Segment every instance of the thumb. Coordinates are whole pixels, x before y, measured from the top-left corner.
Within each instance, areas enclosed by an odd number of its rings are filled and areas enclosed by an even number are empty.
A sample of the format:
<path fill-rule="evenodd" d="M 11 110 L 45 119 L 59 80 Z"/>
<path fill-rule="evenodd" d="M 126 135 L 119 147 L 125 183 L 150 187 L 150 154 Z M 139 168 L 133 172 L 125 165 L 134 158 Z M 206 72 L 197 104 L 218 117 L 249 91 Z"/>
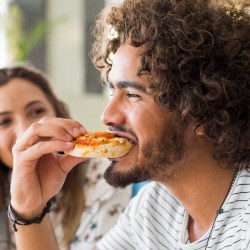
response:
<path fill-rule="evenodd" d="M 78 164 L 87 160 L 87 158 L 77 157 L 72 156 L 68 155 L 58 155 L 58 161 L 60 166 L 62 170 L 65 174 L 68 174 L 69 170 L 70 172 L 72 168 Z"/>

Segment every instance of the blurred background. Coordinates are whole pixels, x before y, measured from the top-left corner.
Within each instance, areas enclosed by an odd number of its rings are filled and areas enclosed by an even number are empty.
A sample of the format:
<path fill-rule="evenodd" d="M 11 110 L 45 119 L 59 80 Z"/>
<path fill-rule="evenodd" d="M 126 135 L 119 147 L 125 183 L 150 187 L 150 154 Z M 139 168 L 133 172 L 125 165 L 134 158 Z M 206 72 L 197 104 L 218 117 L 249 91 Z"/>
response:
<path fill-rule="evenodd" d="M 101 86 L 99 73 L 92 64 L 89 55 L 90 48 L 93 41 L 90 28 L 94 23 L 96 16 L 105 5 L 111 2 L 117 2 L 121 0 L 74 0 L 70 1 L 52 0 L 0 0 L 0 68 L 16 62 L 22 62 L 30 64 L 38 68 L 46 73 L 53 85 L 60 98 L 69 104 L 73 118 L 83 123 L 89 131 L 100 130 L 107 129 L 101 124 L 100 117 L 103 109 L 108 101 L 108 95 L 106 90 Z"/>

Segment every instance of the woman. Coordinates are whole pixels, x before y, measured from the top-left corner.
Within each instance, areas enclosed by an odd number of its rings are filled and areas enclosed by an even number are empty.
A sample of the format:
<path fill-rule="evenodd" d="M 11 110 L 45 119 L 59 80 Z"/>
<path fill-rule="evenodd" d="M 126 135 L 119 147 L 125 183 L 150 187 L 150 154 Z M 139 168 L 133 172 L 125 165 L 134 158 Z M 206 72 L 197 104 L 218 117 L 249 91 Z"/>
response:
<path fill-rule="evenodd" d="M 124 189 L 115 189 L 109 186 L 102 177 L 108 162 L 103 159 L 101 160 L 91 160 L 80 164 L 72 170 L 68 176 L 60 193 L 55 197 L 55 201 L 51 215 L 55 229 L 57 239 L 62 249 L 77 249 L 78 245 L 84 243 L 85 249 L 92 249 L 96 241 L 115 224 L 118 214 L 123 210 L 130 198 L 131 194 L 130 188 Z M 55 117 L 68 118 L 70 117 L 68 109 L 66 105 L 56 97 L 47 79 L 42 73 L 35 69 L 22 66 L 16 66 L 0 69 L 0 173 L 0 250 L 6 250 L 15 249 L 12 232 L 6 213 L 9 196 L 10 177 L 12 166 L 12 148 L 17 138 L 34 122 L 39 120 L 43 117 Z M 75 137 L 82 135 L 86 130 L 76 121 Z"/>

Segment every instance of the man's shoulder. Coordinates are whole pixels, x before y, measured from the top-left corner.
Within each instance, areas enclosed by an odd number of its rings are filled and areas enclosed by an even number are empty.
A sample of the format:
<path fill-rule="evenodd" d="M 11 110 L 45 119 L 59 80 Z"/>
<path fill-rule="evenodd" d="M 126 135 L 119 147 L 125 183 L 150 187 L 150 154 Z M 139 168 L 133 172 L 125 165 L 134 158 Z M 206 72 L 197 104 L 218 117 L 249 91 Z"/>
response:
<path fill-rule="evenodd" d="M 130 214 L 130 216 L 134 215 L 132 216 L 138 215 L 138 213 L 142 213 L 144 214 L 154 210 L 155 211 L 160 210 L 163 208 L 161 207 L 166 207 L 169 211 L 173 210 L 174 213 L 175 211 L 179 209 L 183 210 L 182 206 L 178 201 L 169 191 L 164 185 L 158 182 L 153 181 L 143 186 L 139 192 L 130 202 L 126 212 Z"/>
<path fill-rule="evenodd" d="M 138 196 L 143 196 L 145 199 L 149 200 L 154 199 L 152 200 L 160 199 L 163 197 L 168 197 L 172 199 L 176 202 L 178 203 L 178 202 L 174 196 L 171 193 L 166 186 L 158 182 L 154 181 L 152 181 L 142 187 L 138 194 Z"/>
<path fill-rule="evenodd" d="M 250 168 L 246 168 L 241 170 L 240 171 L 239 176 L 236 185 L 236 187 L 233 193 L 234 196 L 236 201 L 240 201 L 242 202 L 243 200 L 248 201 L 248 205 L 250 210 Z M 245 204 L 243 208 L 245 211 Z"/>
<path fill-rule="evenodd" d="M 245 186 L 243 187 L 246 189 L 248 189 L 250 186 L 250 167 L 246 167 L 248 168 L 241 169 L 239 172 L 239 176 L 237 181 L 237 185 Z"/>

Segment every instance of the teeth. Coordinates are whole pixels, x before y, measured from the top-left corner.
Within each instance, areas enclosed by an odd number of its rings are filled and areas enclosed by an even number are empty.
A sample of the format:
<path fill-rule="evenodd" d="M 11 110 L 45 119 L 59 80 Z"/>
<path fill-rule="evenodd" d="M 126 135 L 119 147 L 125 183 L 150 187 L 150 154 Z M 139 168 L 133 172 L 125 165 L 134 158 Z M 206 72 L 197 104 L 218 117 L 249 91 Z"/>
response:
<path fill-rule="evenodd" d="M 128 141 L 131 142 L 129 143 L 136 144 L 134 141 L 130 140 Z"/>
<path fill-rule="evenodd" d="M 127 138 L 127 139 L 131 144 L 136 145 L 136 142 L 132 140 Z"/>
<path fill-rule="evenodd" d="M 114 135 L 117 137 L 122 138 L 126 140 L 131 143 L 131 144 L 136 145 L 137 143 L 131 139 L 127 138 L 128 137 L 123 137 L 118 135 Z"/>

